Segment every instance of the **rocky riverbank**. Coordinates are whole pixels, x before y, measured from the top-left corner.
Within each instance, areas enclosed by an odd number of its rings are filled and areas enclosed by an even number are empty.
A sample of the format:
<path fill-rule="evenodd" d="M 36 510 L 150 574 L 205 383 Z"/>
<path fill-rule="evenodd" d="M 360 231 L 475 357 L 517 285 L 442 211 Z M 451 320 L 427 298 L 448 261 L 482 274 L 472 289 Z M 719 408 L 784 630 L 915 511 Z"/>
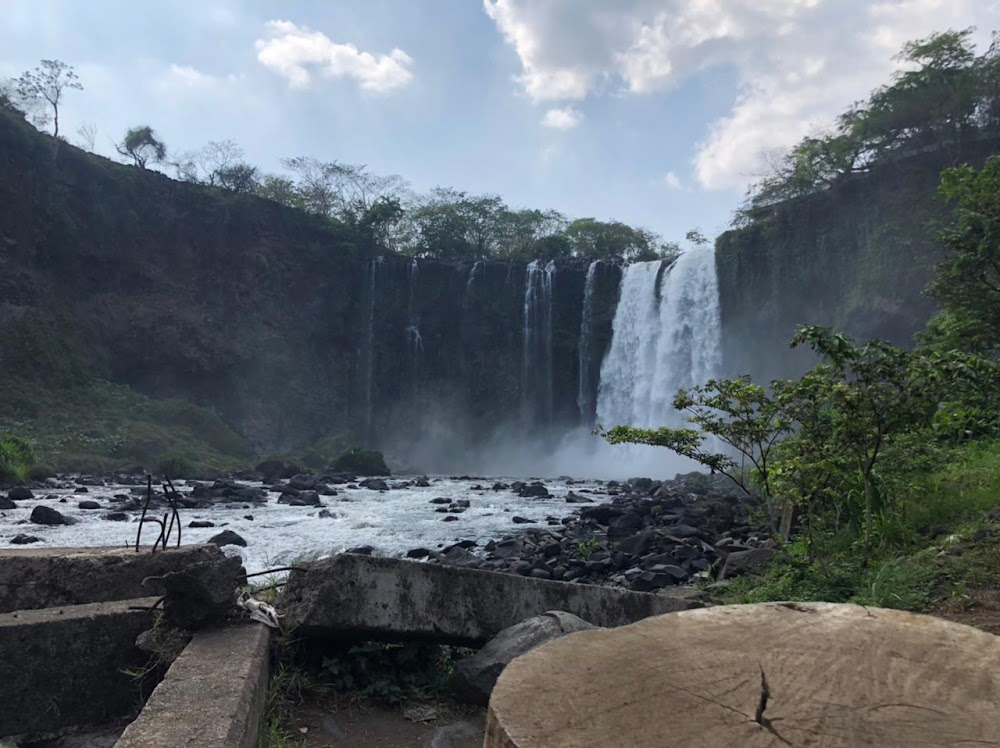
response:
<path fill-rule="evenodd" d="M 639 591 L 651 591 L 708 578 L 722 578 L 734 570 L 767 562 L 774 551 L 767 532 L 753 521 L 754 507 L 728 479 L 692 473 L 663 482 L 640 477 L 626 482 L 580 481 L 564 476 L 555 480 L 507 481 L 467 476 L 449 477 L 363 478 L 339 471 L 281 477 L 242 473 L 209 481 L 177 481 L 185 541 L 237 546 L 254 570 L 343 551 L 397 555 L 440 563 L 512 573 L 535 578 L 619 586 Z M 0 542 L 82 545 L 121 544 L 133 538 L 147 492 L 145 476 L 113 474 L 98 476 L 66 476 L 10 489 L 0 500 Z M 161 517 L 166 509 L 163 487 L 154 484 L 150 515 Z"/>

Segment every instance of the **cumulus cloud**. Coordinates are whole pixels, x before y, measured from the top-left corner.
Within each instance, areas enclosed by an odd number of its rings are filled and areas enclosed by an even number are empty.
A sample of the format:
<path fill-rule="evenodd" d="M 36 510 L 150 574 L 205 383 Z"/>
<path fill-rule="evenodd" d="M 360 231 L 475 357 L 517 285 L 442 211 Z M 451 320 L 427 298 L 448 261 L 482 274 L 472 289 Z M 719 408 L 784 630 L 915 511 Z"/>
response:
<path fill-rule="evenodd" d="M 572 107 L 565 107 L 563 108 L 553 108 L 548 110 L 545 114 L 542 120 L 543 125 L 550 128 L 566 130 L 574 128 L 582 121 L 583 117 L 579 111 Z"/>
<path fill-rule="evenodd" d="M 362 90 L 378 93 L 387 93 L 406 86 L 413 78 L 411 57 L 397 47 L 387 54 L 376 55 L 358 50 L 353 44 L 335 42 L 321 32 L 283 20 L 276 20 L 266 23 L 270 38 L 258 39 L 255 43 L 258 61 L 270 70 L 287 79 L 292 88 L 305 88 L 311 84 L 313 71 L 330 78 L 346 77 L 355 79 Z"/>
<path fill-rule="evenodd" d="M 523 71 L 516 80 L 533 101 L 557 104 L 611 92 L 640 95 L 666 91 L 688 78 L 712 68 L 735 70 L 740 83 L 729 112 L 710 124 L 692 156 L 697 182 L 708 189 L 740 188 L 760 169 L 761 153 L 788 146 L 831 121 L 835 115 L 888 79 L 894 68 L 892 57 L 905 41 L 950 28 L 979 27 L 978 41 L 983 42 L 1000 19 L 1000 3 L 995 0 L 612 0 L 483 0 L 486 12 L 518 56 Z"/>

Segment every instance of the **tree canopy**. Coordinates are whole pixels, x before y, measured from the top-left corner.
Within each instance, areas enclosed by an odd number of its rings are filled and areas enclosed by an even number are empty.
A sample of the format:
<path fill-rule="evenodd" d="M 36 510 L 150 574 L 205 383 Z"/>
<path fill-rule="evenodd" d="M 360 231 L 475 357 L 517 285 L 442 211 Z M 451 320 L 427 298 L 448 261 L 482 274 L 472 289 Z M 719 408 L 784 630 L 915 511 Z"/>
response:
<path fill-rule="evenodd" d="M 752 185 L 742 217 L 758 208 L 827 188 L 852 174 L 868 171 L 879 163 L 927 149 L 956 149 L 966 140 L 982 132 L 1000 130 L 1000 37 L 994 34 L 993 43 L 982 56 L 976 57 L 971 41 L 972 29 L 946 31 L 906 43 L 895 59 L 900 65 L 891 82 L 874 90 L 866 101 L 858 102 L 839 117 L 829 132 L 807 137 L 769 165 L 769 171 Z"/>

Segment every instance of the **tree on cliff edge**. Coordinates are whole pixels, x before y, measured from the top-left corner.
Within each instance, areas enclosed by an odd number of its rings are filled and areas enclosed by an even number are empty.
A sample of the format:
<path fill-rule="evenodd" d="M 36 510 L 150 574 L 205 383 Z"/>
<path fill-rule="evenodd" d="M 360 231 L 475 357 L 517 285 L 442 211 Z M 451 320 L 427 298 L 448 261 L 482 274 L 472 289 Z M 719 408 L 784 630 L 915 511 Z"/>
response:
<path fill-rule="evenodd" d="M 154 162 L 162 162 L 166 156 L 166 145 L 156 137 L 150 126 L 145 125 L 131 128 L 127 131 L 122 143 L 115 144 L 117 151 L 122 155 L 132 159 L 135 166 L 144 169 L 151 158 Z"/>
<path fill-rule="evenodd" d="M 64 91 L 70 89 L 82 90 L 83 87 L 72 67 L 59 60 L 42 60 L 40 66 L 34 70 L 24 72 L 13 84 L 19 102 L 33 118 L 38 126 L 44 126 L 48 121 L 48 107 L 52 108 L 53 137 L 59 138 L 59 109 Z"/>

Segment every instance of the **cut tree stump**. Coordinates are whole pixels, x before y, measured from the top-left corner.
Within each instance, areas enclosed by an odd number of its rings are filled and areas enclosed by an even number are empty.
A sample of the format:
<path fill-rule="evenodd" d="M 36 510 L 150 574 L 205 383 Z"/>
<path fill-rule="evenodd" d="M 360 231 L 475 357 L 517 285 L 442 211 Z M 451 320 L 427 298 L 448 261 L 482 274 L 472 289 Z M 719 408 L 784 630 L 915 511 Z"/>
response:
<path fill-rule="evenodd" d="M 867 745 L 885 747 L 1000 745 L 1000 637 L 933 617 L 896 611 L 826 603 L 770 603 L 709 608 L 656 616 L 625 627 L 578 632 L 546 644 L 513 661 L 502 673 L 491 696 L 484 748 L 550 748 L 623 746 L 627 748 L 801 746 L 818 748 Z"/>

